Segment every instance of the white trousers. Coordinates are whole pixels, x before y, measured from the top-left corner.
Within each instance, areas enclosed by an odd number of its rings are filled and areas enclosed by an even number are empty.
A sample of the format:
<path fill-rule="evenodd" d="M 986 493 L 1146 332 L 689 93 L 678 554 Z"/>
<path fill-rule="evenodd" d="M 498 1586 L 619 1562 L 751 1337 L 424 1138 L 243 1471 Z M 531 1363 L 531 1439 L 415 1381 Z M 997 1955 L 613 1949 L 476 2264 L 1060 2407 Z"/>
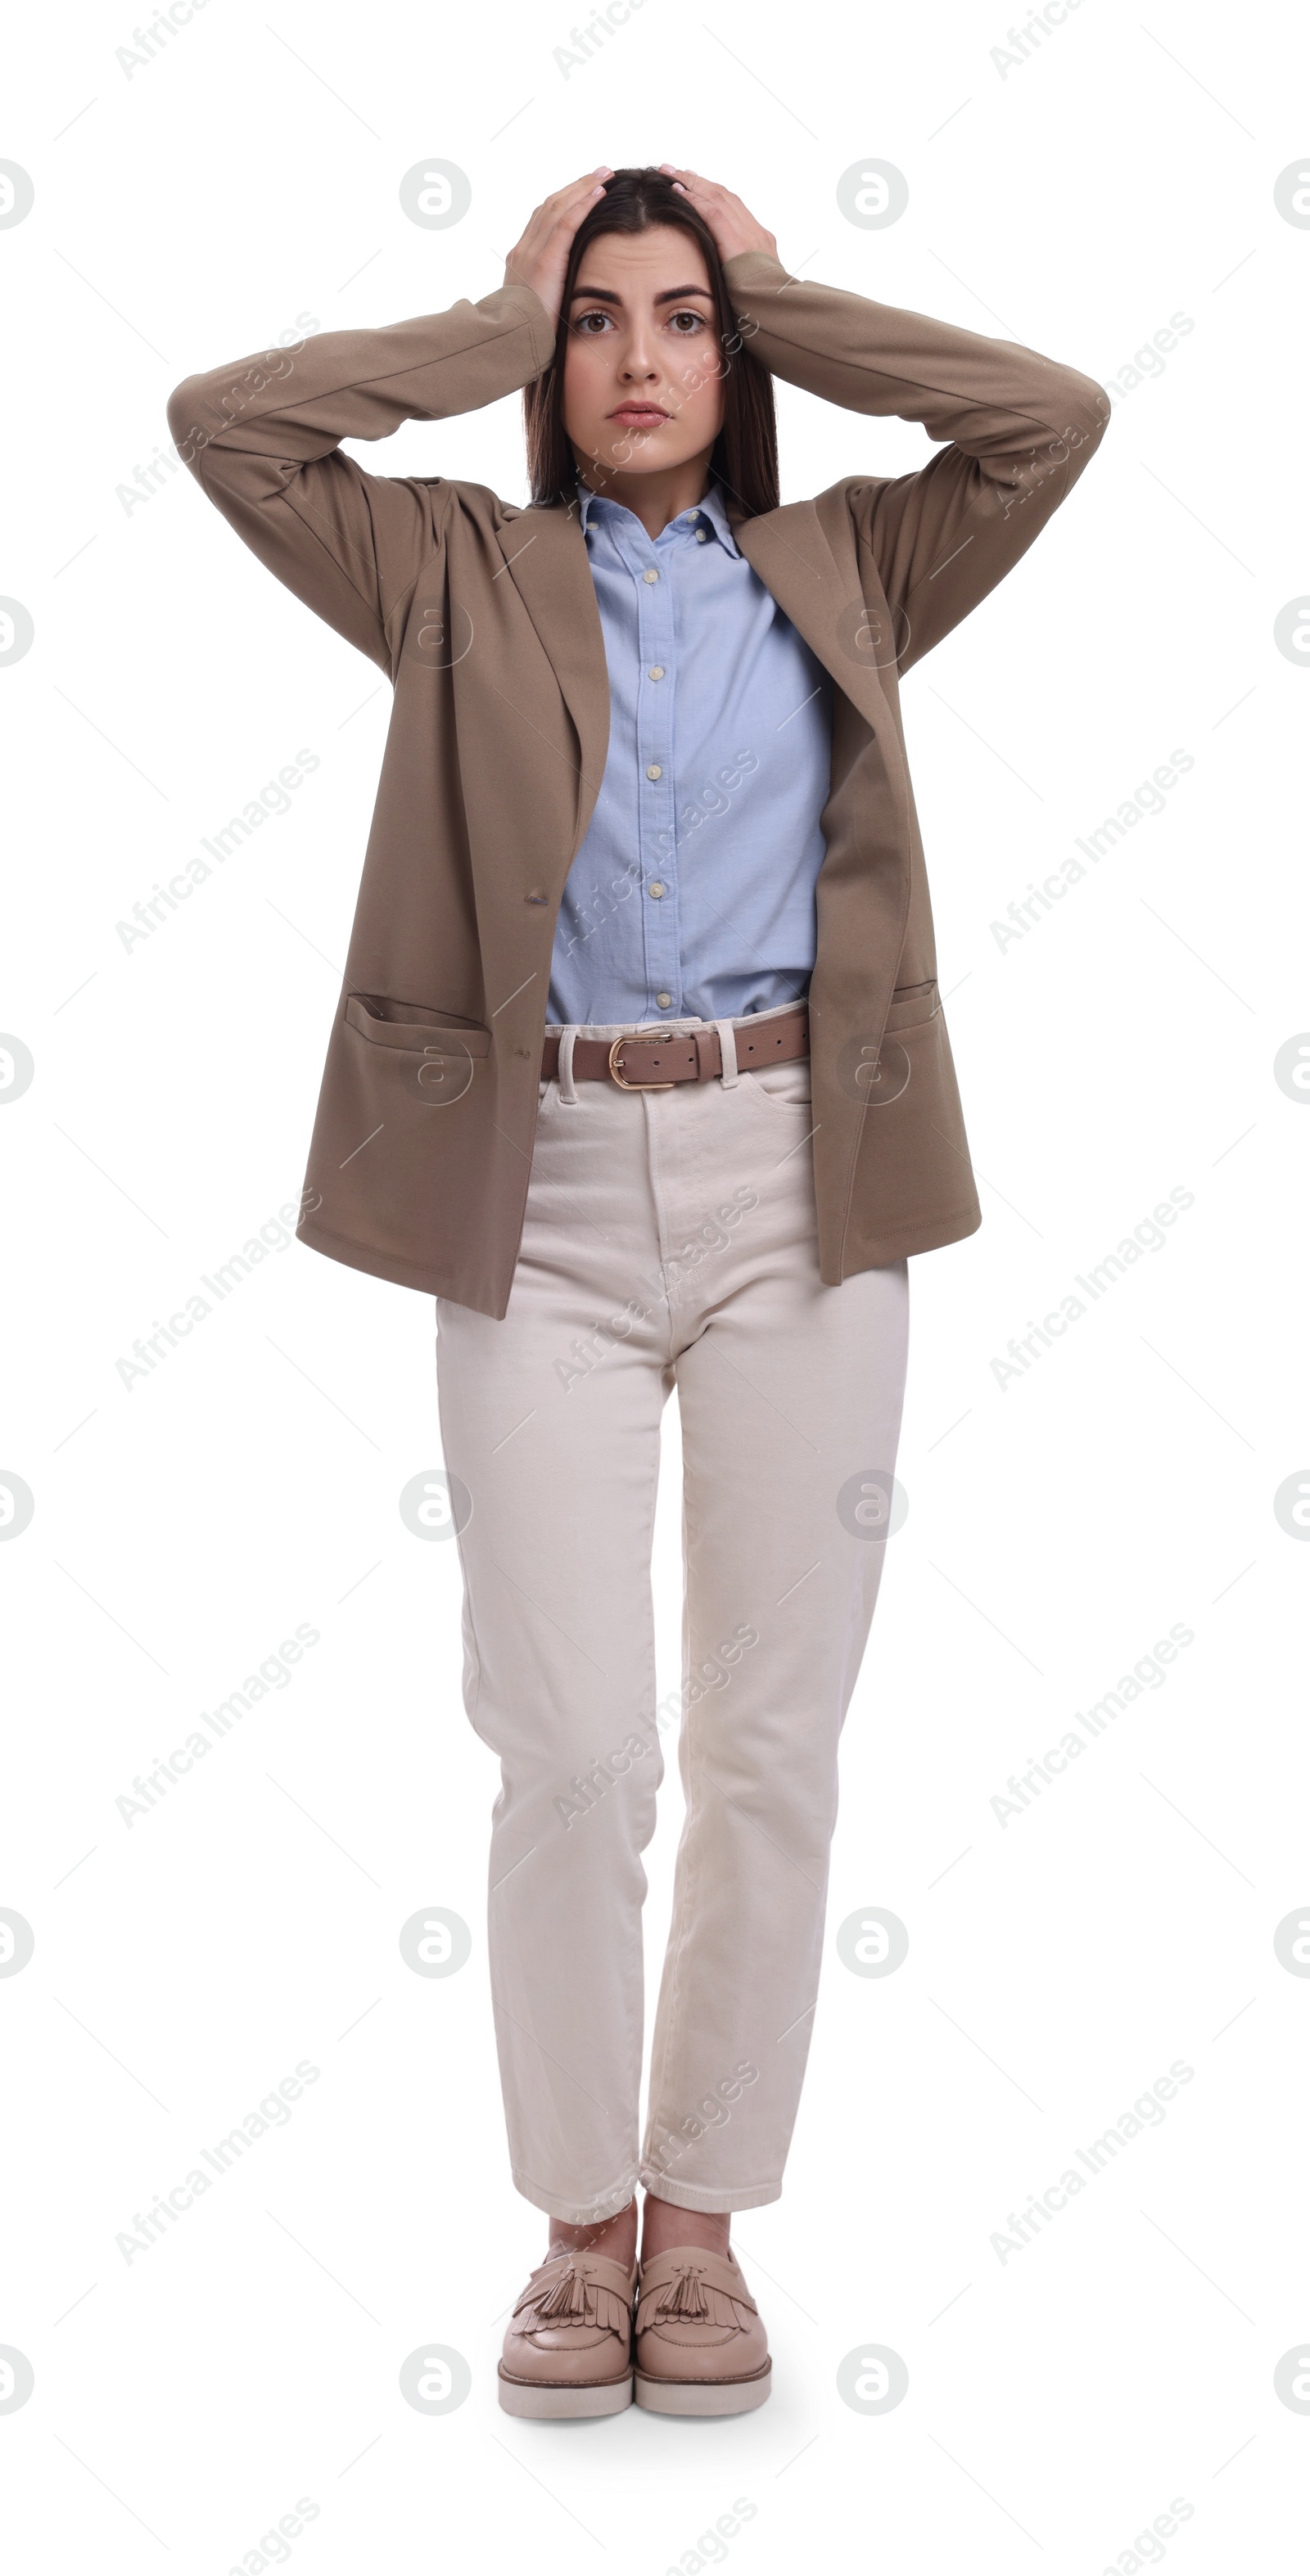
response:
<path fill-rule="evenodd" d="M 463 1487 L 464 1699 L 472 1725 L 501 1759 L 490 1865 L 489 1958 L 512 2168 L 517 2190 L 552 2216 L 582 2225 L 613 2215 L 641 2183 L 687 2209 L 734 2212 L 778 2198 L 804 2071 L 819 1978 L 840 1731 L 866 1643 L 881 1572 L 904 1386 L 909 1289 L 904 1259 L 825 1287 L 818 1278 L 808 1061 L 645 1093 L 572 1078 L 567 1031 L 558 1079 L 543 1084 L 521 1250 L 504 1319 L 438 1298 L 438 1387 L 445 1468 Z M 676 1386 L 682 1419 L 684 1596 L 681 1706 L 657 1709 L 650 1571 L 662 1408 Z M 677 1717 L 686 1813 L 657 2015 L 644 2137 L 638 2128 L 644 2009 L 641 1913 L 665 1731 Z"/>

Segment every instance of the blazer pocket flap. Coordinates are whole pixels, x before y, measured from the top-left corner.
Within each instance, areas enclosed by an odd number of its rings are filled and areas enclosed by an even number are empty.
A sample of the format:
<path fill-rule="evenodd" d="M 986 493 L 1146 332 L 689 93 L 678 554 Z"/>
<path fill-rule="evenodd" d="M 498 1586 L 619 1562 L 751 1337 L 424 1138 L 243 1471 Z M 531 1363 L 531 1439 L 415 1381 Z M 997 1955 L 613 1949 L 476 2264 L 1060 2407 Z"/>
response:
<path fill-rule="evenodd" d="M 941 1007 L 937 979 L 933 978 L 916 984 L 897 987 L 893 993 L 886 1023 L 887 1031 L 899 1030 L 916 1025 L 933 1017 Z"/>
<path fill-rule="evenodd" d="M 485 1025 L 438 1008 L 388 997 L 355 993 L 346 1000 L 346 1023 L 370 1043 L 396 1050 L 438 1056 L 485 1059 L 490 1053 L 491 1033 Z"/>

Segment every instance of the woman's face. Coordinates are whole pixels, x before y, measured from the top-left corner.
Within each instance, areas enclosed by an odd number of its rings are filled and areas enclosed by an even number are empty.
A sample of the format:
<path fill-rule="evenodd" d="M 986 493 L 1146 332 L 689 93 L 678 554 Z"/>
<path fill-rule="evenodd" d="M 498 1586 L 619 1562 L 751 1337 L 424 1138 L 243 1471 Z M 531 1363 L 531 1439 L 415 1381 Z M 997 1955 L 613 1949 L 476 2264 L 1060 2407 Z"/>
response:
<path fill-rule="evenodd" d="M 658 225 L 638 234 L 603 234 L 594 239 L 582 258 L 571 303 L 564 366 L 562 418 L 577 460 L 631 474 L 659 471 L 709 451 L 723 422 L 724 393 L 715 304 L 704 254 L 692 237 L 678 226 Z"/>

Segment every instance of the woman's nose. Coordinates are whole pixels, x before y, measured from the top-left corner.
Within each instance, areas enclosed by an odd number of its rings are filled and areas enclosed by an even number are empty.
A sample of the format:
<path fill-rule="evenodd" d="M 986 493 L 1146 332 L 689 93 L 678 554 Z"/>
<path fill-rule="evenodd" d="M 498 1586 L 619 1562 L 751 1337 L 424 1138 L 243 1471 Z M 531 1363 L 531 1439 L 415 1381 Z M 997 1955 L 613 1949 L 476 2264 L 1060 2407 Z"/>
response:
<path fill-rule="evenodd" d="M 658 373 L 656 358 L 647 335 L 642 329 L 634 329 L 621 356 L 622 372 L 629 377 L 641 376 L 650 377 Z"/>

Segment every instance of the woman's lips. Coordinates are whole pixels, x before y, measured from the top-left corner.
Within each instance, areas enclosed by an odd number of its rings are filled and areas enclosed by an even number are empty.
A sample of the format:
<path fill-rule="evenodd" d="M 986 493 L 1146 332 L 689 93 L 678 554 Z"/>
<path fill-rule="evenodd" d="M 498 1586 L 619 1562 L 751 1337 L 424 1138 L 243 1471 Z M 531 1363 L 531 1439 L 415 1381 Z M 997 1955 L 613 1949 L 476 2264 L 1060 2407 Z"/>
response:
<path fill-rule="evenodd" d="M 668 415 L 656 406 L 638 405 L 624 405 L 608 415 L 613 420 L 634 425 L 654 425 L 667 419 Z"/>

